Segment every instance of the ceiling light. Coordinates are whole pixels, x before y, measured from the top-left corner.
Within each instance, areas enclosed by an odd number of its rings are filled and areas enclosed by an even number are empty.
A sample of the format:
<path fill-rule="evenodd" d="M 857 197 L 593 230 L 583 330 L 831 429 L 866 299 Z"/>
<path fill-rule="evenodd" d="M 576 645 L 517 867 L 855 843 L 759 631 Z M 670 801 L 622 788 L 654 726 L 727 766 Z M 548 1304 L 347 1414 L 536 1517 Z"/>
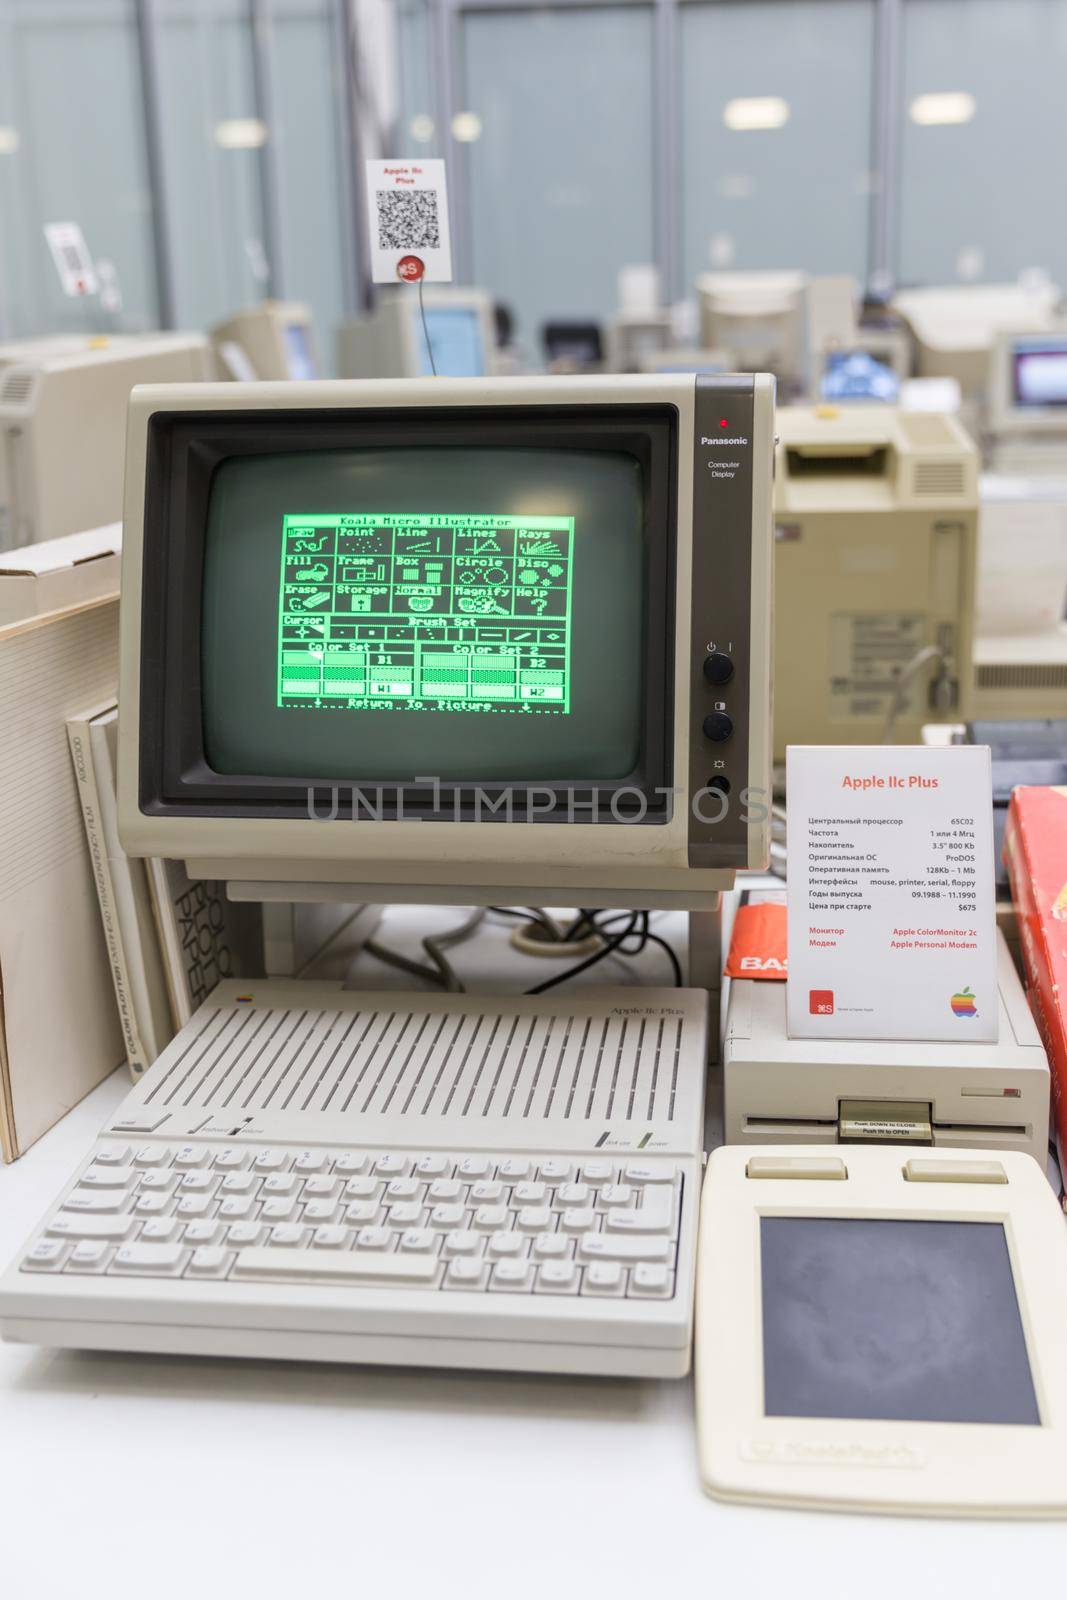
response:
<path fill-rule="evenodd" d="M 17 129 L 11 126 L 0 125 L 0 155 L 12 155 L 18 151 L 20 143 L 20 137 Z"/>
<path fill-rule="evenodd" d="M 723 119 L 726 127 L 733 131 L 773 130 L 781 128 L 789 120 L 790 110 L 788 102 L 780 97 L 762 97 L 732 99 L 724 106 Z"/>
<path fill-rule="evenodd" d="M 418 143 L 429 143 L 433 139 L 435 131 L 435 125 L 432 117 L 425 113 L 418 113 L 412 117 L 409 126 L 410 136 Z"/>
<path fill-rule="evenodd" d="M 266 124 L 258 118 L 233 118 L 218 122 L 215 126 L 214 135 L 216 143 L 223 149 L 252 149 L 261 147 L 267 142 L 268 132 Z"/>
<path fill-rule="evenodd" d="M 968 123 L 976 114 L 976 100 L 969 92 L 923 93 L 913 99 L 909 109 L 911 120 L 920 126 L 955 125 Z"/>
<path fill-rule="evenodd" d="M 454 138 L 460 142 L 475 142 L 480 138 L 482 131 L 482 124 L 480 116 L 476 112 L 468 111 L 463 111 L 458 113 L 453 117 L 451 126 Z"/>

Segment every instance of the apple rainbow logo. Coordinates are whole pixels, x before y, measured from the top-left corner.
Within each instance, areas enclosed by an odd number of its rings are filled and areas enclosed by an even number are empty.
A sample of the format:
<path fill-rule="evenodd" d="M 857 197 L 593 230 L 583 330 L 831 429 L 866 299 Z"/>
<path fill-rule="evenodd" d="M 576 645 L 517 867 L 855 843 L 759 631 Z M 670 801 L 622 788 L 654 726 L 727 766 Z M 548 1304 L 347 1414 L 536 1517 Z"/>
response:
<path fill-rule="evenodd" d="M 969 985 L 960 992 L 953 995 L 950 1002 L 953 1014 L 957 1017 L 972 1017 L 977 1016 L 977 1007 L 975 998 L 971 989 Z"/>

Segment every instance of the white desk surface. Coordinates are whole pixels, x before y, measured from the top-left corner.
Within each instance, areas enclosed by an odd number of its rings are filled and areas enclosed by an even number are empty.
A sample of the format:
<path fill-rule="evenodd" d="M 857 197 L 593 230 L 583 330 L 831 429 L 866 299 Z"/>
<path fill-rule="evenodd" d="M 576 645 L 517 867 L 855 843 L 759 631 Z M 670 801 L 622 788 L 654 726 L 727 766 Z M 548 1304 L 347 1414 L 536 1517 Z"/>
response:
<path fill-rule="evenodd" d="M 0 1593 L 14 1600 L 171 1600 L 323 1595 L 324 1600 L 436 1600 L 440 1597 L 653 1600 L 693 1593 L 723 1600 L 784 1596 L 858 1600 L 1025 1595 L 1060 1581 L 1067 1557 L 1067 1525 L 879 1519 L 730 1507 L 709 1500 L 698 1486 L 691 1382 L 588 1380 L 62 1352 L 0 1344 Z M 127 1088 L 124 1072 L 102 1085 L 20 1161 L 0 1170 L 0 1262 L 7 1264 Z"/>

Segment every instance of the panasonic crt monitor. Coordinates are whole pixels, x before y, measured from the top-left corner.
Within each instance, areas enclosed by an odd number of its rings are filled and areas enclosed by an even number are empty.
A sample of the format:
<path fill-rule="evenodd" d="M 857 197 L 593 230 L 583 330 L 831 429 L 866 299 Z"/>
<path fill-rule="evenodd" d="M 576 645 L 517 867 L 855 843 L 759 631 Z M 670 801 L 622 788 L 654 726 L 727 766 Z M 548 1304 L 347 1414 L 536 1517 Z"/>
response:
<path fill-rule="evenodd" d="M 254 882 L 344 885 L 347 898 L 534 903 L 565 890 L 578 905 L 701 906 L 741 868 L 761 865 L 767 850 L 773 381 L 763 376 L 699 379 L 685 376 L 144 388 L 132 398 L 128 444 L 120 746 L 121 833 L 131 853 L 184 858 L 194 875 Z"/>
<path fill-rule="evenodd" d="M 338 336 L 339 369 L 342 377 L 357 379 L 415 378 L 433 375 L 451 378 L 483 378 L 492 373 L 495 331 L 491 298 L 483 291 L 445 286 L 424 286 L 420 308 L 419 290 L 413 285 L 391 289 L 381 295 L 371 316 L 342 322 Z"/>
<path fill-rule="evenodd" d="M 201 334 L 155 333 L 109 337 L 62 335 L 0 345 L 0 551 L 118 521 L 122 514 L 124 439 L 127 405 L 131 389 L 140 382 L 188 382 L 213 378 L 210 347 Z"/>
<path fill-rule="evenodd" d="M 237 313 L 210 331 L 217 358 L 225 376 L 238 381 L 271 380 L 315 380 L 321 375 L 310 310 L 305 304 L 294 302 L 267 301 Z"/>

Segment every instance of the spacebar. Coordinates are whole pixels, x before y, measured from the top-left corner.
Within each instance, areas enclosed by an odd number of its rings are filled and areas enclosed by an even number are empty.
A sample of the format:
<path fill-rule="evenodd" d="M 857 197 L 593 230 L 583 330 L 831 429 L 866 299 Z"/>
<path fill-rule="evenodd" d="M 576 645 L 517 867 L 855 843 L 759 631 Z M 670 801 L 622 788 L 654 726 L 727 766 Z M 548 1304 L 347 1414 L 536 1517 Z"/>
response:
<path fill-rule="evenodd" d="M 419 1285 L 433 1283 L 440 1268 L 436 1257 L 386 1254 L 379 1251 L 350 1252 L 285 1248 L 249 1248 L 238 1254 L 230 1279 L 284 1280 L 309 1282 Z"/>

